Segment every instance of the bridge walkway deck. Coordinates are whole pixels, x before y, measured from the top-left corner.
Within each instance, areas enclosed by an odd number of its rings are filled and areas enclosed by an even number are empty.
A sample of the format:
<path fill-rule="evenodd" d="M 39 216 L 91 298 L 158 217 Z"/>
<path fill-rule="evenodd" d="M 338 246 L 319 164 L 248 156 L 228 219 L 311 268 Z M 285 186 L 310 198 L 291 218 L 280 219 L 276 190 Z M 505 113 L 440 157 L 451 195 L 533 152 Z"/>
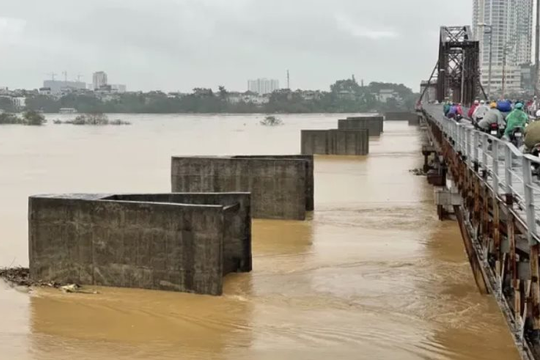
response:
<path fill-rule="evenodd" d="M 532 174 L 533 165 L 540 164 L 540 159 L 524 153 L 508 142 L 475 129 L 470 122 L 464 120 L 458 123 L 453 120 L 448 119 L 443 115 L 442 106 L 436 105 L 427 105 L 424 110 L 439 124 L 446 137 L 452 140 L 455 150 L 460 153 L 471 168 L 477 166 L 486 172 L 486 181 L 492 191 L 498 194 L 499 198 L 504 199 L 509 196 L 513 199 L 513 210 L 519 217 L 523 224 L 527 226 L 529 240 L 540 241 L 540 236 L 537 225 L 540 225 L 540 180 Z"/>

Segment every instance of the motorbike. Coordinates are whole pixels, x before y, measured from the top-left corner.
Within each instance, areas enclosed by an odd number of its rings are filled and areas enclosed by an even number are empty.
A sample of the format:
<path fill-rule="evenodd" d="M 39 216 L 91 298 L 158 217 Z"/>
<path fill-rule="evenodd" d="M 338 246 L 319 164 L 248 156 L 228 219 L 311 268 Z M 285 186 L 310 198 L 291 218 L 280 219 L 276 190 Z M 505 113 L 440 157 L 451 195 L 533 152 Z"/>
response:
<path fill-rule="evenodd" d="M 540 157 L 540 143 L 536 143 L 532 148 L 530 152 L 531 155 L 535 157 Z M 540 164 L 534 163 L 532 165 L 532 172 L 533 176 L 538 176 L 536 177 L 540 178 Z"/>
<path fill-rule="evenodd" d="M 490 124 L 488 129 L 484 131 L 492 136 L 499 138 L 501 138 L 504 133 L 505 127 L 505 125 L 503 124 L 491 123 L 493 124 Z"/>
<path fill-rule="evenodd" d="M 499 125 L 497 123 L 493 123 L 492 125 L 491 123 L 488 132 L 489 134 L 493 136 L 498 137 L 499 133 Z"/>
<path fill-rule="evenodd" d="M 482 117 L 477 117 L 479 118 L 473 117 L 471 122 L 475 129 L 478 129 L 479 128 L 478 123 L 484 118 Z"/>
<path fill-rule="evenodd" d="M 538 143 L 534 145 L 530 152 L 531 155 L 536 157 L 540 157 L 540 143 Z"/>
<path fill-rule="evenodd" d="M 510 134 L 510 141 L 515 147 L 519 149 L 523 144 L 524 138 L 524 133 L 523 128 L 519 127 L 515 127 Z"/>

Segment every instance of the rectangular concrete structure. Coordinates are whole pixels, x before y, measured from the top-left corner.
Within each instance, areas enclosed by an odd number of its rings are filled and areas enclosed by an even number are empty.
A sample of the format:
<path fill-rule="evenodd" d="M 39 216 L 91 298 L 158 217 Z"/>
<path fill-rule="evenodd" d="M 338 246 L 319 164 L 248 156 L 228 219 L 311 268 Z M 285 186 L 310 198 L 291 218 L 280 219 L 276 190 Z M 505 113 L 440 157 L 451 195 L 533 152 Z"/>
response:
<path fill-rule="evenodd" d="M 250 196 L 246 193 L 221 193 L 217 194 L 161 194 L 115 195 L 90 194 L 86 195 L 34 196 L 29 198 L 29 245 L 30 275 L 33 280 L 94 285 L 177 291 L 221 296 L 223 288 L 223 276 L 231 272 L 248 272 L 252 270 Z"/>
<path fill-rule="evenodd" d="M 314 211 L 314 199 L 313 156 L 297 155 L 263 155 L 259 156 L 194 157 L 172 157 L 171 183 L 173 192 L 225 192 L 238 191 L 251 193 L 252 213 L 253 218 L 274 219 L 305 220 L 307 211 Z"/>
<path fill-rule="evenodd" d="M 369 130 L 338 130 L 332 129 L 330 130 L 301 130 L 301 154 L 310 155 L 365 155 L 369 154 Z"/>
<path fill-rule="evenodd" d="M 412 121 L 416 121 L 418 116 L 415 111 L 406 112 L 408 111 L 403 111 L 401 112 L 387 112 L 385 113 L 385 117 L 387 121 L 407 121 L 411 122 Z"/>
<path fill-rule="evenodd" d="M 338 130 L 369 130 L 369 136 L 379 136 L 383 133 L 384 129 L 384 116 L 360 116 L 358 117 L 349 117 L 346 119 L 338 120 Z"/>

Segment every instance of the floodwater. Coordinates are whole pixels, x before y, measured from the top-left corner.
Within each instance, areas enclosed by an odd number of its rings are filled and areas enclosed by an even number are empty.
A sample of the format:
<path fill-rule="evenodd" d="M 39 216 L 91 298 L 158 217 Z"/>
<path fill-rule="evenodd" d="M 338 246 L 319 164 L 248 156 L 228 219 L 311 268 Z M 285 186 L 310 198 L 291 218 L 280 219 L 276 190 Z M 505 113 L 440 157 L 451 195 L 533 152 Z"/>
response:
<path fill-rule="evenodd" d="M 308 222 L 254 220 L 253 232 L 254 272 L 227 276 L 224 297 L 214 297 L 131 289 L 98 288 L 99 295 L 64 294 L 56 290 L 40 289 L 28 294 L 0 284 L 0 359 L 47 360 L 76 359 L 93 360 L 124 359 L 311 359 L 491 359 L 518 359 L 510 334 L 493 298 L 478 295 L 464 252 L 456 222 L 437 222 L 431 189 L 423 178 L 413 176 L 408 170 L 422 165 L 419 130 L 404 123 L 386 123 L 384 136 L 372 140 L 369 157 L 317 157 L 315 162 L 316 210 Z M 26 224 L 27 197 L 32 194 L 62 192 L 169 192 L 170 155 L 261 154 L 299 153 L 301 128 L 335 128 L 338 115 L 282 116 L 285 126 L 270 128 L 257 125 L 261 116 L 125 116 L 117 116 L 134 124 L 129 127 L 82 127 L 52 124 L 42 127 L 0 126 L 0 266 L 27 265 Z"/>

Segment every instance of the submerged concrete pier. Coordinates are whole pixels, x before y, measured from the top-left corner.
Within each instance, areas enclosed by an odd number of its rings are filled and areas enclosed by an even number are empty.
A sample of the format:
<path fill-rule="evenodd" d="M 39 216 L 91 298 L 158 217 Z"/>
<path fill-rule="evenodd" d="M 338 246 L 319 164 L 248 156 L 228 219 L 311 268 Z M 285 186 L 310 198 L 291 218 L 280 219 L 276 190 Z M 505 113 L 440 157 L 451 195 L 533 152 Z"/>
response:
<path fill-rule="evenodd" d="M 389 112 L 385 113 L 385 117 L 387 121 L 408 121 L 409 126 L 410 125 L 419 125 L 422 114 L 415 111 L 411 111 L 407 112 Z"/>
<path fill-rule="evenodd" d="M 367 155 L 369 152 L 369 130 L 338 130 L 333 129 L 329 130 L 301 130 L 301 152 L 305 155 Z"/>
<path fill-rule="evenodd" d="M 369 136 L 379 136 L 383 133 L 384 129 L 384 116 L 372 115 L 367 116 L 349 117 L 345 119 L 338 120 L 338 130 L 369 130 Z"/>
<path fill-rule="evenodd" d="M 34 196 L 29 198 L 29 247 L 30 275 L 33 280 L 40 281 L 178 291 L 221 296 L 223 288 L 223 276 L 231 272 L 248 272 L 252 270 L 250 195 L 245 193 L 197 194 L 176 194 L 104 195 L 97 194 L 77 195 L 54 195 Z"/>
<path fill-rule="evenodd" d="M 172 192 L 209 192 L 238 191 L 251 193 L 252 207 L 252 214 L 253 218 L 305 220 L 307 212 L 314 210 L 313 156 L 305 155 L 263 155 L 259 156 L 194 157 L 172 157 Z"/>

